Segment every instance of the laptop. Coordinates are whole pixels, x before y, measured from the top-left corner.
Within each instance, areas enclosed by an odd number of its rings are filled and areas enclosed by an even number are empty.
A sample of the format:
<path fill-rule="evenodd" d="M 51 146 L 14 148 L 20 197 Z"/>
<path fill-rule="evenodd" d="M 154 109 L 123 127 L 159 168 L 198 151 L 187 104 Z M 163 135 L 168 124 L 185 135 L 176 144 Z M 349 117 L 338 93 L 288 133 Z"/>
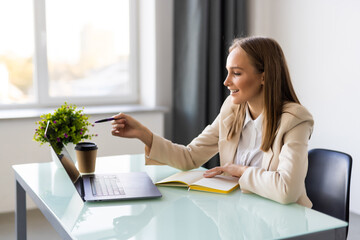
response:
<path fill-rule="evenodd" d="M 100 201 L 121 200 L 142 199 L 157 198 L 162 197 L 162 195 L 150 178 L 146 172 L 133 172 L 109 174 L 93 174 L 81 175 L 63 144 L 62 142 L 55 142 L 50 140 L 50 136 L 54 133 L 54 131 L 49 120 L 45 132 L 45 138 L 47 138 L 51 146 L 75 187 L 81 198 L 84 202 L 89 201 Z M 61 149 L 60 154 L 56 153 L 55 149 Z"/>

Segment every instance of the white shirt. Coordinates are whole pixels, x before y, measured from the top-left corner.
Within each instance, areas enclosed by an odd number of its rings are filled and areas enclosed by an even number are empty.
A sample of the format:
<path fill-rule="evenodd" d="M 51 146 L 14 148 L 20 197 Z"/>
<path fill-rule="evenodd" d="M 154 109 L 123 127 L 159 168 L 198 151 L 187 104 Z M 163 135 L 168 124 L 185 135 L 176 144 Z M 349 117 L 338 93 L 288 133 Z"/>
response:
<path fill-rule="evenodd" d="M 239 164 L 245 166 L 250 166 L 261 167 L 262 161 L 263 153 L 260 149 L 262 137 L 262 123 L 263 117 L 261 113 L 255 120 L 252 119 L 247 106 L 246 110 L 246 114 L 242 132 L 240 138 L 234 162 L 235 164 Z"/>

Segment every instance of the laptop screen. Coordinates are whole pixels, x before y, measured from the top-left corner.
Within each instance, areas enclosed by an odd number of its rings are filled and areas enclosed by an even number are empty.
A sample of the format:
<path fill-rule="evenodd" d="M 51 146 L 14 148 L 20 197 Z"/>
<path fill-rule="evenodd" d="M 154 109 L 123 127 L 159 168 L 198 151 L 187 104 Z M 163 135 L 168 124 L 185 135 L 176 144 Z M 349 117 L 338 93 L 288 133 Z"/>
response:
<path fill-rule="evenodd" d="M 45 130 L 45 138 L 47 139 L 56 155 L 69 176 L 72 182 L 75 183 L 81 176 L 80 172 L 77 169 L 75 165 L 68 152 L 64 146 L 62 142 L 58 142 L 50 139 L 55 139 L 50 137 L 51 135 L 55 133 L 54 129 L 51 127 L 51 123 L 52 122 L 48 121 L 47 126 Z"/>

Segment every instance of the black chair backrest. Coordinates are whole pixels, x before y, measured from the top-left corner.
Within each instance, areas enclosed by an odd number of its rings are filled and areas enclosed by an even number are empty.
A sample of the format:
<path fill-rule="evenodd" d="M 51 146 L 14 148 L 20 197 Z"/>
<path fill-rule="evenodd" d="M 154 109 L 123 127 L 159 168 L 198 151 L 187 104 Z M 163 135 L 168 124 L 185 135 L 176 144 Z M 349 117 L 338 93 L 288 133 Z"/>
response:
<path fill-rule="evenodd" d="M 349 203 L 350 185 L 352 162 L 352 157 L 346 153 L 324 149 L 311 149 L 308 154 L 308 172 L 305 181 L 307 194 L 313 204 L 313 209 L 345 221 L 349 223 Z"/>

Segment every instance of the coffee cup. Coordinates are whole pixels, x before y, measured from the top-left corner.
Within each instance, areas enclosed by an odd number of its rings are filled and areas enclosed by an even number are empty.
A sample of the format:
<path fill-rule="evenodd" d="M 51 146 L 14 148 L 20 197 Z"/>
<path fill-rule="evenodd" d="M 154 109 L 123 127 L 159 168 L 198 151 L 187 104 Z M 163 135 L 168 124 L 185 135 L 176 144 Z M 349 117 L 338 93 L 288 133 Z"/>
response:
<path fill-rule="evenodd" d="M 75 148 L 76 152 L 78 167 L 81 174 L 90 174 L 95 172 L 96 158 L 97 154 L 97 150 L 98 148 L 96 144 L 91 142 L 83 142 L 76 144 Z"/>

